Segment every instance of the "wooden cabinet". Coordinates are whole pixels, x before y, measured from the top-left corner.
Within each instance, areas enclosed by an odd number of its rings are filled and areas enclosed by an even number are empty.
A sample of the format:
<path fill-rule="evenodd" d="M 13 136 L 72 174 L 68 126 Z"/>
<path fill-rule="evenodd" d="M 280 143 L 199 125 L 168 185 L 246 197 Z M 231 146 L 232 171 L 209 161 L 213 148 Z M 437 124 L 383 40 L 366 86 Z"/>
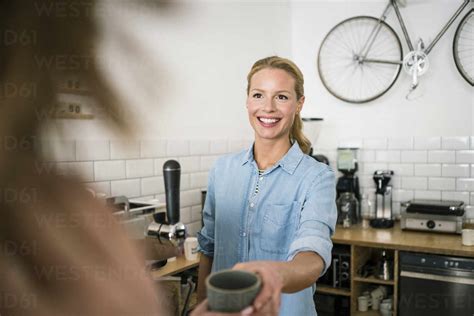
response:
<path fill-rule="evenodd" d="M 323 285 L 317 285 L 317 293 L 345 296 L 350 298 L 352 316 L 366 316 L 381 315 L 379 311 L 370 310 L 366 312 L 358 312 L 357 298 L 365 291 L 380 285 L 386 286 L 391 292 L 393 296 L 393 315 L 397 316 L 398 297 L 399 251 L 408 251 L 470 257 L 474 257 L 474 247 L 462 246 L 460 235 L 441 234 L 411 231 L 402 231 L 398 225 L 391 229 L 376 229 L 370 228 L 364 229 L 359 226 L 354 226 L 350 228 L 337 227 L 336 232 L 332 238 L 335 245 L 337 244 L 350 246 L 351 262 L 351 285 L 350 290 L 334 288 Z M 393 278 L 387 281 L 372 276 L 364 277 L 358 274 L 360 269 L 366 262 L 370 258 L 372 258 L 385 249 L 391 258 L 393 258 Z"/>
<path fill-rule="evenodd" d="M 336 295 L 346 296 L 350 297 L 351 315 L 361 316 L 366 315 L 370 316 L 375 315 L 380 315 L 379 311 L 374 310 L 370 310 L 366 312 L 359 312 L 357 305 L 357 298 L 362 295 L 364 291 L 370 291 L 381 285 L 387 287 L 389 295 L 393 295 L 394 305 L 394 315 L 396 315 L 396 308 L 398 299 L 397 294 L 398 290 L 397 286 L 398 280 L 398 250 L 388 250 L 382 247 L 372 247 L 352 245 L 350 246 L 351 258 L 351 266 L 350 270 L 351 280 L 351 285 L 350 290 L 322 285 L 317 285 L 317 293 Z M 363 266 L 370 260 L 375 261 L 374 259 L 380 256 L 380 253 L 384 250 L 388 251 L 388 255 L 393 261 L 393 269 L 392 274 L 393 278 L 390 280 L 383 280 L 372 275 L 364 277 L 359 274 Z"/>

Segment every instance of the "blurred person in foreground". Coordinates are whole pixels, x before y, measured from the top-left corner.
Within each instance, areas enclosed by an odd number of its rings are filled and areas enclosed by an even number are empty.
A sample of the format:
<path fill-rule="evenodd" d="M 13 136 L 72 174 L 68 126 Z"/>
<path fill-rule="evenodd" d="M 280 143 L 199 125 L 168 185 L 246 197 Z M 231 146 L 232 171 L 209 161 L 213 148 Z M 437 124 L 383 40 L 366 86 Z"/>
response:
<path fill-rule="evenodd" d="M 94 97 L 107 115 L 108 125 L 127 137 L 128 129 L 124 118 L 119 115 L 119 100 L 115 97 L 102 74 L 97 70 L 96 57 L 97 26 L 93 13 L 95 1 L 1 0 L 0 5 L 0 18 L 2 41 L 0 52 L 0 158 L 0 316 L 25 315 L 45 316 L 66 315 L 170 315 L 171 307 L 146 271 L 143 251 L 129 240 L 109 209 L 93 198 L 81 183 L 79 178 L 59 175 L 49 169 L 38 141 L 51 124 L 49 114 L 55 112 L 60 74 L 55 67 L 44 67 L 39 60 L 55 60 L 59 57 L 81 57 L 80 76 L 88 84 Z M 28 44 L 20 40 L 8 43 L 6 36 L 13 35 L 19 37 L 26 32 L 32 32 L 34 40 Z M 75 17 L 67 18 L 57 10 L 74 9 Z M 46 6 L 52 10 L 40 15 L 38 8 Z M 14 89 L 6 93 L 6 87 Z M 196 315 L 206 312 L 201 309 Z"/>

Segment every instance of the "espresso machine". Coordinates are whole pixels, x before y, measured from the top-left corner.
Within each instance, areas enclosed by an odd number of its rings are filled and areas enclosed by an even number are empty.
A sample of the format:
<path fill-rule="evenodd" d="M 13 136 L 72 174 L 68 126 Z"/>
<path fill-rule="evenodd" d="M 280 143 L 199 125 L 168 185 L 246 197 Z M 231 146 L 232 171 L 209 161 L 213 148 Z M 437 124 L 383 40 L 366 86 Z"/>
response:
<path fill-rule="evenodd" d="M 359 148 L 345 147 L 338 148 L 337 163 L 337 168 L 343 175 L 338 178 L 336 185 L 336 199 L 338 210 L 338 224 L 342 224 L 345 226 L 356 224 L 361 221 L 360 208 L 360 195 L 359 180 L 356 174 L 358 167 L 357 157 L 358 149 Z"/>
<path fill-rule="evenodd" d="M 374 228 L 388 228 L 393 227 L 394 221 L 392 218 L 392 187 L 393 186 L 389 185 L 391 179 L 394 174 L 393 170 L 376 170 L 373 175 L 373 179 L 376 185 L 375 218 L 370 220 L 370 226 Z"/>
<path fill-rule="evenodd" d="M 184 241 L 187 236 L 187 229 L 185 225 L 180 222 L 180 166 L 178 162 L 174 160 L 167 160 L 163 166 L 163 173 L 165 189 L 166 205 L 155 200 L 148 201 L 136 200 L 130 200 L 124 196 L 117 196 L 106 199 L 107 203 L 131 240 L 136 243 L 138 248 L 143 250 L 146 259 L 152 269 L 161 267 L 167 263 L 167 259 L 177 256 L 181 251 Z"/>
<path fill-rule="evenodd" d="M 320 122 L 322 122 L 324 118 L 307 117 L 309 118 L 302 118 L 302 120 L 304 124 L 304 131 L 306 136 L 310 139 L 312 146 L 309 155 L 318 161 L 326 164 L 329 165 L 329 159 L 325 156 L 321 154 L 316 154 L 313 146 L 314 146 L 316 142 L 319 135 L 320 126 Z"/>

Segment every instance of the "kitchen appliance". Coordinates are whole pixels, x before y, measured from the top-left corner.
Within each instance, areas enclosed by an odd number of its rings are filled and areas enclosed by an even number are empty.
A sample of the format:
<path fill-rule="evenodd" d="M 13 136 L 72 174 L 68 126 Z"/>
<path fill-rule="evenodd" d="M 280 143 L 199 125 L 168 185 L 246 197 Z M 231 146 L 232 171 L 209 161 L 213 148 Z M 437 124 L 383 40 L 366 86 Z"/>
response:
<path fill-rule="evenodd" d="M 465 316 L 472 316 L 474 309 L 474 258 L 455 257 L 407 252 L 400 252 L 400 262 L 399 295 L 398 306 L 399 316 L 444 316 L 448 315 Z"/>
<path fill-rule="evenodd" d="M 350 247 L 342 245 L 334 245 L 332 253 L 332 263 L 324 275 L 318 280 L 318 284 L 323 284 L 331 287 L 338 288 L 343 288 L 350 289 L 350 261 Z"/>
<path fill-rule="evenodd" d="M 163 174 L 165 187 L 166 205 L 157 203 L 156 199 L 152 204 L 137 200 L 130 200 L 123 196 L 111 197 L 106 200 L 107 204 L 111 207 L 115 215 L 131 239 L 140 247 L 144 249 L 146 259 L 153 262 L 149 264 L 152 268 L 164 266 L 168 258 L 175 257 L 183 245 L 187 234 L 187 228 L 183 223 L 179 222 L 180 218 L 180 205 L 179 201 L 180 197 L 180 166 L 178 162 L 174 160 L 167 160 L 163 167 Z"/>
<path fill-rule="evenodd" d="M 348 211 L 351 221 L 351 225 L 356 224 L 361 221 L 360 208 L 360 197 L 359 180 L 356 174 L 358 167 L 357 157 L 358 153 L 358 148 L 341 147 L 338 148 L 337 163 L 337 168 L 343 175 L 338 178 L 336 185 L 336 199 L 338 202 L 338 224 L 343 224 Z M 344 204 L 340 200 L 342 195 L 345 195 L 341 198 L 346 201 Z M 352 200 L 349 205 L 349 200 Z"/>
<path fill-rule="evenodd" d="M 389 185 L 391 178 L 394 174 L 393 170 L 376 170 L 373 175 L 373 179 L 376 184 L 375 215 L 374 219 L 370 220 L 370 226 L 374 228 L 388 228 L 393 227 L 394 221 L 392 218 L 392 187 L 393 186 Z"/>
<path fill-rule="evenodd" d="M 412 200 L 401 204 L 401 228 L 407 230 L 415 230 L 461 234 L 462 230 L 462 226 L 465 210 L 464 202 L 460 201 L 419 200 Z"/>
<path fill-rule="evenodd" d="M 314 145 L 316 144 L 317 139 L 319 135 L 320 126 L 320 122 L 323 121 L 323 118 L 318 118 L 313 117 L 309 118 L 302 118 L 302 119 L 304 126 L 304 132 L 305 134 L 309 139 L 312 145 L 309 155 L 318 161 L 326 164 L 329 165 L 329 159 L 325 156 L 321 154 L 316 154 L 314 149 Z"/>
<path fill-rule="evenodd" d="M 187 234 L 186 226 L 183 223 L 179 222 L 180 218 L 180 177 L 181 171 L 180 164 L 174 160 L 167 160 L 163 166 L 163 174 L 165 187 L 166 209 L 166 216 L 162 213 L 154 214 L 157 216 L 154 216 L 155 221 L 150 224 L 147 229 L 147 236 L 157 238 L 161 244 L 168 244 L 172 247 L 181 247 L 183 244 Z"/>

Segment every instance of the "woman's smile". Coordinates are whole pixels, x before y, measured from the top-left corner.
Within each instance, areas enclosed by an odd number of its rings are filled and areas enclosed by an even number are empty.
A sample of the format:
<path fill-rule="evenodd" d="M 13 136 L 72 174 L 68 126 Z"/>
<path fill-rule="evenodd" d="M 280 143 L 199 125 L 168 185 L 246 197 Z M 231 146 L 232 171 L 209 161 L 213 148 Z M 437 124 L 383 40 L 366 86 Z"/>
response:
<path fill-rule="evenodd" d="M 281 119 L 282 118 L 269 117 L 259 116 L 261 117 L 257 117 L 257 118 L 261 125 L 262 126 L 266 128 L 271 128 L 276 126 Z"/>

